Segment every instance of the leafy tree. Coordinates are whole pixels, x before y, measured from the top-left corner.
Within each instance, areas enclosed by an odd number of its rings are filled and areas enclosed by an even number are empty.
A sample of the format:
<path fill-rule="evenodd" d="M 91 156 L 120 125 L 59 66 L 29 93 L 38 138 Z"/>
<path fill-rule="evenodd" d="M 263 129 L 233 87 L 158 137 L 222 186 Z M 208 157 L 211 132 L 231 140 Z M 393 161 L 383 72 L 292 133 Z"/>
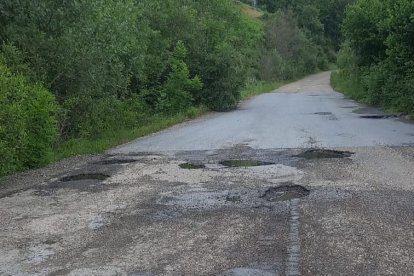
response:
<path fill-rule="evenodd" d="M 158 107 L 161 112 L 168 113 L 177 113 L 185 110 L 192 106 L 193 102 L 193 95 L 202 89 L 202 83 L 198 75 L 191 79 L 190 78 L 190 73 L 187 65 L 184 60 L 186 59 L 187 51 L 182 41 L 178 41 L 173 53 L 173 59 L 171 63 L 171 71 L 166 81 L 163 85 L 161 93 L 161 100 Z"/>
<path fill-rule="evenodd" d="M 262 78 L 268 81 L 281 80 L 289 79 L 313 72 L 318 66 L 317 46 L 307 38 L 303 30 L 299 28 L 298 23 L 291 10 L 284 12 L 280 10 L 267 18 L 265 27 L 266 33 L 266 41 L 265 39 L 262 61 L 266 66 L 262 66 Z"/>
<path fill-rule="evenodd" d="M 345 81 L 350 81 L 360 87 L 354 95 L 356 97 L 370 103 L 382 106 L 389 109 L 398 110 L 412 114 L 414 113 L 414 95 L 413 91 L 414 83 L 414 34 L 413 30 L 414 24 L 414 4 L 408 0 L 385 1 L 375 0 L 359 0 L 353 5 L 348 8 L 344 25 L 344 33 L 346 41 L 341 52 L 340 67 L 342 71 L 340 77 Z"/>
<path fill-rule="evenodd" d="M 59 143 L 75 138 L 96 138 L 121 129 L 134 127 L 159 114 L 170 115 L 201 105 L 217 110 L 229 110 L 235 107 L 247 82 L 261 78 L 266 80 L 287 79 L 312 72 L 318 67 L 323 69 L 327 61 L 323 26 L 320 19 L 323 10 L 313 0 L 309 3 L 303 0 L 287 1 L 267 1 L 270 9 L 280 10 L 277 15 L 271 15 L 264 21 L 246 16 L 233 0 L 187 0 L 183 1 L 167 0 L 92 0 L 2 0 L 0 4 L 0 38 L 3 45 L 2 69 L 5 73 L 1 82 L 12 82 L 6 96 L 19 87 L 34 90 L 31 108 L 33 124 L 40 127 L 26 126 L 27 120 L 16 119 L 17 133 L 2 140 L 3 145 L 13 135 L 17 141 L 29 133 L 41 137 L 41 142 L 50 138 L 52 117 L 58 119 Z M 26 147 L 20 152 L 28 155 L 17 161 L 15 168 L 40 164 L 37 160 L 47 160 L 48 147 L 42 148 L 45 143 L 21 139 Z M 17 115 L 20 108 L 26 109 L 28 96 L 22 96 L 22 100 L 16 101 Z M 50 91 L 59 106 L 52 110 L 52 99 L 47 98 L 45 91 Z M 29 156 L 37 156 L 35 160 L 30 160 Z"/>
<path fill-rule="evenodd" d="M 40 166 L 46 164 L 51 159 L 52 147 L 57 136 L 56 119 L 56 115 L 58 107 L 52 94 L 39 85 L 30 83 L 27 79 L 17 73 L 13 73 L 4 63 L 4 58 L 0 57 L 0 154 L 2 157 L 0 160 L 0 175 L 4 175 L 25 168 L 31 168 Z"/>
<path fill-rule="evenodd" d="M 347 16 L 344 22 L 344 33 L 355 53 L 358 59 L 359 65 L 370 65 L 384 58 L 386 53 L 386 47 L 384 43 L 388 34 L 386 29 L 381 28 L 380 23 L 386 16 L 387 10 L 386 12 L 385 2 L 380 0 L 364 0 L 356 2 L 358 3 L 350 7 L 347 12 Z"/>

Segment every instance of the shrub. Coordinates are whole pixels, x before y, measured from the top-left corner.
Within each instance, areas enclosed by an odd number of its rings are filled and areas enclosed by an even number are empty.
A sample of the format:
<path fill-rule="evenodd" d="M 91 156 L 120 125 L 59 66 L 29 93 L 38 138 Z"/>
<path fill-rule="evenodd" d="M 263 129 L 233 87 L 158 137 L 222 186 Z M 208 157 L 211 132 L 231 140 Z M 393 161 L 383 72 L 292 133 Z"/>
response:
<path fill-rule="evenodd" d="M 0 62 L 0 166 L 0 175 L 4 175 L 25 168 L 31 168 L 40 166 L 46 164 L 51 158 L 53 144 L 57 136 L 56 119 L 57 106 L 54 98 L 52 94 L 41 86 L 29 83 L 26 78 L 21 75 L 12 73 L 9 68 L 5 66 L 3 62 Z"/>
<path fill-rule="evenodd" d="M 193 103 L 193 95 L 202 89 L 202 83 L 199 77 L 196 76 L 190 80 L 190 72 L 187 65 L 184 60 L 186 59 L 187 51 L 182 41 L 178 41 L 173 53 L 173 59 L 170 66 L 171 71 L 161 90 L 161 98 L 158 107 L 160 112 L 173 114 L 188 109 Z"/>
<path fill-rule="evenodd" d="M 349 78 L 351 83 L 357 83 L 361 88 L 358 93 L 350 92 L 359 98 L 371 104 L 379 105 L 387 109 L 397 110 L 407 113 L 414 113 L 413 83 L 414 77 L 414 34 L 413 30 L 414 24 L 414 3 L 409 0 L 384 1 L 376 0 L 359 0 L 353 5 L 348 8 L 343 28 L 346 40 L 342 47 L 338 60 L 343 76 Z"/>

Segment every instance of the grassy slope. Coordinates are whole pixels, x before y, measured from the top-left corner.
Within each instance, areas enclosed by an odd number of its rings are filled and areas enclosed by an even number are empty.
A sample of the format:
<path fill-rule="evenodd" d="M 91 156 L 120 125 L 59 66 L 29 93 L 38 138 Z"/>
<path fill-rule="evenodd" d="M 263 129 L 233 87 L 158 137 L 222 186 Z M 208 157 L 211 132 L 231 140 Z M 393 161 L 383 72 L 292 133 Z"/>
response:
<path fill-rule="evenodd" d="M 242 10 L 247 16 L 255 18 L 259 18 L 265 14 L 259 9 L 254 8 L 246 4 L 242 3 L 240 3 Z"/>
<path fill-rule="evenodd" d="M 337 70 L 332 72 L 330 82 L 331 82 L 331 86 L 337 91 L 342 93 L 356 100 L 362 101 L 363 103 L 364 99 L 360 96 L 361 94 L 362 96 L 360 84 L 356 83 L 350 79 L 348 79 L 344 76 Z"/>
<path fill-rule="evenodd" d="M 365 92 L 361 84 L 354 80 L 340 73 L 340 71 L 334 71 L 331 75 L 331 86 L 337 91 L 342 93 L 348 97 L 361 103 L 368 105 L 372 105 L 372 103 L 368 100 Z M 385 112 L 398 113 L 402 110 L 390 108 L 386 108 L 379 106 L 376 107 L 382 108 Z M 414 119 L 414 114 L 408 114 L 405 118 L 412 120 Z"/>
<path fill-rule="evenodd" d="M 241 92 L 241 99 L 244 100 L 248 99 L 255 96 L 265 93 L 271 92 L 275 90 L 283 85 L 287 83 L 288 82 L 275 82 L 271 83 L 261 82 L 263 83 L 259 83 L 252 85 L 248 86 L 246 89 Z"/>
<path fill-rule="evenodd" d="M 150 118 L 146 124 L 136 128 L 119 130 L 112 132 L 108 132 L 96 139 L 88 138 L 84 138 L 72 139 L 62 144 L 55 148 L 53 161 L 57 161 L 72 156 L 84 154 L 96 154 L 101 153 L 108 149 L 112 148 L 116 146 L 130 141 L 162 130 L 174 125 L 199 116 L 207 111 L 207 109 L 199 107 L 200 108 L 192 108 L 182 113 L 171 116 L 163 116 L 161 115 Z"/>
<path fill-rule="evenodd" d="M 57 147 L 55 150 L 53 161 L 57 161 L 69 157 L 84 154 L 98 154 L 103 152 L 106 150 L 116 146 L 130 141 L 162 130 L 172 126 L 200 116 L 208 111 L 206 108 L 191 108 L 190 110 L 173 116 L 158 116 L 153 118 L 145 125 L 132 129 L 124 129 L 120 131 L 113 132 L 109 132 L 99 138 L 93 139 L 79 138 L 70 140 Z M 280 82 L 273 83 L 260 83 L 251 85 L 241 92 L 241 99 L 244 100 L 260 94 L 273 91 L 285 83 Z"/>

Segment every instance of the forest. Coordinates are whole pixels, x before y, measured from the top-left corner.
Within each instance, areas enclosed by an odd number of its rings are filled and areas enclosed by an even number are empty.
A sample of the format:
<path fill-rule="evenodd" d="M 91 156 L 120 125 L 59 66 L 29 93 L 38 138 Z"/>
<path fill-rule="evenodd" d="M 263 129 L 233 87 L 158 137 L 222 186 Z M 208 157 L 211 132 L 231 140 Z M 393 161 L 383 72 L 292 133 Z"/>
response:
<path fill-rule="evenodd" d="M 340 71 L 332 74 L 332 82 L 335 88 L 355 99 L 368 104 L 379 106 L 389 111 L 405 114 L 409 118 L 414 118 L 414 1 L 410 0 L 359 0 L 348 8 L 343 22 L 342 29 L 344 40 L 338 55 L 338 64 Z"/>
<path fill-rule="evenodd" d="M 382 0 L 259 0 L 255 8 L 250 7 L 253 1 L 211 0 L 126 0 L 122 1 L 108 0 L 1 0 L 0 5 L 0 148 L 0 176 L 31 168 L 39 167 L 68 156 L 100 152 L 116 145 L 161 129 L 207 111 L 228 111 L 236 108 L 245 90 L 292 80 L 319 71 L 333 69 L 338 58 L 339 70 L 332 80 L 347 91 L 350 83 L 359 89 L 353 95 L 369 102 L 412 112 L 414 99 L 413 54 L 413 3 L 408 0 L 388 1 Z"/>

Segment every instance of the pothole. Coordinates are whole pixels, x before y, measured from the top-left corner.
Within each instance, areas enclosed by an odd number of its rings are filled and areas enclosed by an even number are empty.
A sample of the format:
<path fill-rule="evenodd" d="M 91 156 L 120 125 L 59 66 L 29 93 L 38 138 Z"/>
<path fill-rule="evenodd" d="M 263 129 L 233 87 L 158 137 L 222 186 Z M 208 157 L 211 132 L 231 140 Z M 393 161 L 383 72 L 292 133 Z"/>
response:
<path fill-rule="evenodd" d="M 274 165 L 274 163 L 270 162 L 261 161 L 257 160 L 223 160 L 225 161 L 221 161 L 220 164 L 227 167 L 248 167 L 263 166 Z"/>
<path fill-rule="evenodd" d="M 305 197 L 309 195 L 310 191 L 304 187 L 299 185 L 295 185 L 285 184 L 287 185 L 283 185 L 276 187 L 271 187 L 267 190 L 264 193 L 261 197 L 262 198 L 268 201 L 274 202 L 285 201 Z"/>
<path fill-rule="evenodd" d="M 241 200 L 241 195 L 237 193 L 233 192 L 229 192 L 226 197 L 226 201 L 229 202 L 238 203 L 236 202 L 241 202 L 242 198 Z"/>
<path fill-rule="evenodd" d="M 101 165 L 111 165 L 124 164 L 128 164 L 132 163 L 137 162 L 137 160 L 131 159 L 105 159 L 107 160 L 102 160 L 94 163 L 94 164 Z"/>
<path fill-rule="evenodd" d="M 81 174 L 69 176 L 64 177 L 59 180 L 62 182 L 80 181 L 83 180 L 97 180 L 101 181 L 105 180 L 110 177 L 109 175 L 97 173 L 98 174 Z"/>
<path fill-rule="evenodd" d="M 313 114 L 318 115 L 331 115 L 334 113 L 330 112 L 316 112 Z"/>
<path fill-rule="evenodd" d="M 316 159 L 337 158 L 347 158 L 352 156 L 353 154 L 352 152 L 346 151 L 329 150 L 325 149 L 310 149 L 296 156 L 301 158 L 310 159 Z"/>
<path fill-rule="evenodd" d="M 381 115 L 375 114 L 373 115 L 361 115 L 360 118 L 369 119 L 379 119 L 394 118 L 398 116 L 394 115 Z"/>
<path fill-rule="evenodd" d="M 186 163 L 185 163 L 181 164 L 178 166 L 183 169 L 201 169 L 205 168 L 205 165 L 203 164 Z"/>
<path fill-rule="evenodd" d="M 52 195 L 52 192 L 51 191 L 43 190 L 37 190 L 33 192 L 32 195 L 36 196 L 47 197 Z"/>

